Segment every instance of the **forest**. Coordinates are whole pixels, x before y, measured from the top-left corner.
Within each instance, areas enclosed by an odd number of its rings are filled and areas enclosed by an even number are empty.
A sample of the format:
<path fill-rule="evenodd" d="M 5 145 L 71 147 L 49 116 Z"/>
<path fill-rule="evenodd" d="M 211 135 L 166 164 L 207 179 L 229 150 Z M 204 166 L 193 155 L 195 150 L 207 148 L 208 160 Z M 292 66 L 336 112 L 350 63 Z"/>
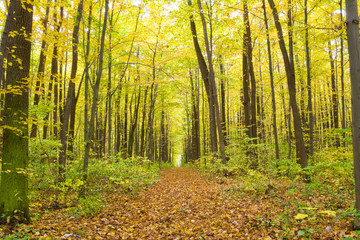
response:
<path fill-rule="evenodd" d="M 358 8 L 356 0 L 142 0 L 1 0 L 0 5 L 0 147 L 0 238 L 5 239 L 360 239 L 360 46 Z"/>

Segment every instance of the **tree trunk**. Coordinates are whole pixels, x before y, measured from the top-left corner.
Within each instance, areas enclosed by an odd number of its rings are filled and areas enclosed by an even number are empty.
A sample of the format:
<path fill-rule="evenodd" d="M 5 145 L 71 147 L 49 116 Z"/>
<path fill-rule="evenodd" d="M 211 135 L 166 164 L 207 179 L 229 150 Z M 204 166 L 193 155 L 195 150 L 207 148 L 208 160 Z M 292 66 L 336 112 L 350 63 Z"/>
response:
<path fill-rule="evenodd" d="M 43 89 L 42 91 L 40 87 L 41 85 L 42 80 L 43 82 L 43 77 L 45 69 L 46 57 L 45 52 L 47 47 L 47 43 L 45 39 L 46 38 L 47 30 L 47 25 L 49 17 L 50 8 L 49 6 L 50 0 L 47 1 L 47 2 L 45 18 L 43 22 L 44 33 L 43 34 L 43 40 L 42 40 L 40 53 L 39 60 L 38 72 L 37 73 L 35 90 L 34 95 L 34 101 L 33 106 L 38 106 L 40 99 L 43 94 Z M 36 138 L 37 134 L 37 120 L 36 118 L 31 127 L 31 131 L 30 138 Z M 3 66 L 0 61 L 1 66 Z"/>
<path fill-rule="evenodd" d="M 134 113 L 131 119 L 131 122 L 129 132 L 128 152 L 128 156 L 131 157 L 133 156 L 133 150 L 134 140 L 136 132 L 135 131 L 137 127 L 138 123 L 138 119 L 141 96 L 141 87 L 139 87 L 139 92 L 136 100 L 135 101 L 135 106 Z M 137 89 L 133 90 L 136 91 L 136 90 Z"/>
<path fill-rule="evenodd" d="M 128 157 L 127 153 L 128 139 L 128 102 L 128 92 L 127 94 L 128 88 L 126 88 L 125 91 L 126 91 L 125 94 L 124 111 L 124 115 L 122 131 L 122 137 L 123 135 L 122 142 L 122 147 L 121 151 L 122 155 L 122 159 L 123 157 L 124 159 Z"/>
<path fill-rule="evenodd" d="M 200 127 L 199 123 L 200 123 L 198 108 L 198 93 L 197 89 L 198 89 L 196 82 L 194 83 L 193 76 L 190 68 L 189 72 L 190 76 L 191 88 L 191 100 L 192 114 L 191 118 L 192 118 L 191 124 L 192 122 L 191 131 L 191 147 L 192 151 L 191 156 L 191 160 L 194 161 L 199 159 L 201 155 L 200 142 Z"/>
<path fill-rule="evenodd" d="M 343 37 L 341 34 L 340 41 L 340 57 L 341 79 L 341 92 L 342 118 L 341 123 L 343 131 L 345 128 L 346 130 L 346 121 L 345 102 L 345 92 L 344 73 L 344 42 Z M 340 0 L 340 22 L 343 22 L 343 13 L 342 8 L 343 10 L 343 5 L 342 0 Z M 343 138 L 345 138 L 345 133 L 343 133 Z M 345 145 L 345 140 L 344 142 L 344 147 Z"/>
<path fill-rule="evenodd" d="M 218 148 L 216 129 L 215 112 L 213 100 L 212 95 L 212 91 L 210 87 L 209 75 L 210 73 L 207 66 L 206 62 L 201 50 L 198 40 L 195 22 L 194 23 L 193 16 L 192 14 L 190 17 L 190 25 L 193 39 L 194 47 L 196 52 L 198 63 L 206 92 L 209 105 L 209 114 L 210 130 L 209 128 L 210 133 L 211 149 L 212 153 L 213 153 L 217 152 Z M 189 0 L 187 5 L 191 6 L 192 4 L 191 0 Z"/>
<path fill-rule="evenodd" d="M 90 120 L 89 125 L 89 129 L 85 138 L 85 150 L 83 166 L 83 177 L 86 182 L 88 167 L 90 150 L 91 146 L 91 140 L 94 133 L 94 124 L 96 112 L 97 112 L 99 96 L 100 83 L 102 75 L 103 67 L 104 50 L 105 46 L 105 40 L 107 24 L 107 20 L 109 8 L 109 0 L 105 0 L 105 13 L 102 32 L 101 37 L 98 68 L 96 78 L 93 88 L 93 96 L 91 110 Z M 85 184 L 82 188 L 79 196 L 83 197 L 85 192 Z"/>
<path fill-rule="evenodd" d="M 145 90 L 144 97 L 144 104 L 142 114 L 141 135 L 140 133 L 140 156 L 144 157 L 145 155 L 145 129 L 146 111 L 146 107 L 148 91 L 148 85 Z"/>
<path fill-rule="evenodd" d="M 61 129 L 60 134 L 61 143 L 61 147 L 59 155 L 59 159 L 58 161 L 60 166 L 59 171 L 61 176 L 64 172 L 64 167 L 66 163 L 67 155 L 68 139 L 70 116 L 74 110 L 73 109 L 75 102 L 76 98 L 75 93 L 75 82 L 77 70 L 78 58 L 78 49 L 79 35 L 80 23 L 82 18 L 83 8 L 83 1 L 85 0 L 80 0 L 78 7 L 76 19 L 73 32 L 72 47 L 72 58 L 71 74 L 69 83 L 67 96 L 62 118 L 61 119 L 63 120 Z M 62 176 L 59 178 L 63 178 Z"/>
<path fill-rule="evenodd" d="M 84 96 L 85 100 L 84 113 L 84 140 L 88 133 L 88 124 L 89 126 L 88 118 L 89 98 L 89 84 L 90 80 L 89 63 L 90 44 L 91 22 L 92 24 L 92 2 L 90 5 L 89 12 L 87 30 L 87 40 L 85 54 L 85 77 Z"/>
<path fill-rule="evenodd" d="M 108 104 L 107 113 L 108 123 L 107 121 L 108 128 L 107 126 L 108 131 L 107 132 L 107 146 L 108 144 L 107 151 L 107 156 L 109 157 L 111 156 L 111 152 L 112 138 L 111 139 L 112 133 L 111 135 L 112 127 L 112 95 L 113 95 L 111 91 L 112 83 L 112 39 L 113 17 L 114 9 L 112 9 L 109 22 L 109 48 L 108 53 L 109 51 L 108 62 L 108 94 L 107 98 Z"/>
<path fill-rule="evenodd" d="M 225 154 L 225 142 L 224 135 L 222 130 L 221 121 L 218 98 L 217 93 L 215 80 L 215 76 L 212 57 L 212 28 L 211 17 L 212 13 L 209 14 L 210 20 L 210 38 L 208 35 L 207 28 L 207 24 L 205 19 L 204 12 L 201 5 L 201 0 L 197 0 L 199 11 L 200 9 L 200 16 L 202 21 L 204 38 L 205 42 L 208 64 L 209 73 L 208 77 L 209 81 L 209 85 L 211 93 L 210 97 L 212 100 L 215 116 L 216 127 L 219 140 L 219 149 L 222 161 L 224 164 L 227 162 Z M 212 6 L 210 0 L 210 9 Z"/>
<path fill-rule="evenodd" d="M 220 65 L 220 75 L 221 73 L 220 80 L 220 86 L 221 104 L 221 121 L 222 129 L 224 136 L 225 141 L 225 145 L 226 147 L 228 143 L 227 140 L 227 128 L 226 109 L 226 97 L 225 82 L 224 77 L 225 79 L 225 70 L 221 54 L 219 57 Z"/>
<path fill-rule="evenodd" d="M 4 220 L 8 217 L 16 216 L 17 221 L 30 221 L 28 197 L 28 180 L 26 170 L 29 158 L 28 146 L 29 142 L 28 137 L 28 123 L 23 120 L 28 118 L 29 96 L 27 81 L 23 80 L 29 77 L 31 48 L 31 43 L 27 38 L 32 32 L 33 5 L 15 0 L 11 0 L 8 14 L 5 25 L 5 30 L 12 32 L 19 32 L 16 36 L 6 39 L 6 48 L 13 50 L 12 54 L 7 58 L 6 85 L 15 89 L 19 89 L 22 94 L 17 94 L 13 92 L 9 92 L 5 94 L 4 120 L 5 129 L 4 127 L 0 191 L 0 218 Z M 22 59 L 21 63 L 16 59 Z"/>
<path fill-rule="evenodd" d="M 354 165 L 355 187 L 355 209 L 356 211 L 354 225 L 354 230 L 360 230 L 360 162 L 360 111 L 357 110 L 360 109 L 360 48 L 359 27 L 358 8 L 356 0 L 346 0 L 346 13 L 348 48 L 350 64 L 350 73 L 352 96 L 352 119 L 353 157 Z"/>
<path fill-rule="evenodd" d="M 280 159 L 279 147 L 278 138 L 277 126 L 276 109 L 275 89 L 274 84 L 273 70 L 272 57 L 270 40 L 269 33 L 268 21 L 267 17 L 266 10 L 265 0 L 262 0 L 264 15 L 265 27 L 266 27 L 267 47 L 268 52 L 269 68 L 271 86 L 272 106 L 272 112 L 273 110 L 272 116 L 273 124 L 273 131 L 275 143 L 275 147 L 276 159 Z"/>
<path fill-rule="evenodd" d="M 154 146 L 155 142 L 154 131 L 154 116 L 155 106 L 157 94 L 157 89 L 158 85 L 154 83 L 153 83 L 151 87 L 151 92 L 150 101 L 151 103 L 148 116 L 148 145 L 147 156 L 150 161 L 155 161 L 155 150 Z M 155 88 L 154 86 L 155 84 Z"/>
<path fill-rule="evenodd" d="M 296 99 L 296 85 L 295 76 L 294 65 L 289 58 L 286 48 L 284 39 L 281 25 L 280 25 L 278 13 L 273 0 L 268 0 L 270 6 L 272 10 L 278 35 L 279 43 L 282 54 L 286 72 L 290 102 L 291 108 L 292 110 L 294 127 L 296 143 L 296 154 L 298 159 L 298 163 L 300 164 L 303 169 L 307 167 L 307 158 L 302 129 L 301 119 Z M 305 179 L 306 182 L 310 179 Z"/>
<path fill-rule="evenodd" d="M 305 23 L 305 43 L 306 59 L 307 79 L 308 102 L 308 108 L 309 130 L 309 156 L 312 158 L 314 154 L 314 138 L 313 134 L 314 130 L 314 122 L 312 101 L 312 96 L 311 75 L 311 60 L 310 56 L 309 39 L 308 15 L 307 4 L 307 0 L 304 0 L 304 8 L 305 20 L 304 25 Z"/>

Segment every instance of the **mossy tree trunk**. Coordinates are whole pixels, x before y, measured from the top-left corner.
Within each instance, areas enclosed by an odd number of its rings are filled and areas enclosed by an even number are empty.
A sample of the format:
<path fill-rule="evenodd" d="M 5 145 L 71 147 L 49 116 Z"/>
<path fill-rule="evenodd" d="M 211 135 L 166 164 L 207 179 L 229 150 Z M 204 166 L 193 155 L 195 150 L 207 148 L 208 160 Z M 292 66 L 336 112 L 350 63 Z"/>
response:
<path fill-rule="evenodd" d="M 0 190 L 0 217 L 20 216 L 20 221 L 30 221 L 28 198 L 28 181 L 26 173 L 26 169 L 28 162 L 28 124 L 27 124 L 29 96 L 28 91 L 28 78 L 30 66 L 31 44 L 29 37 L 32 31 L 32 5 L 16 0 L 11 0 L 9 8 L 9 14 L 7 17 L 5 29 L 9 29 L 9 32 L 16 33 L 7 39 L 7 47 L 13 53 L 7 58 L 6 85 L 11 87 L 14 91 L 9 91 L 5 96 L 4 122 L 3 149 Z"/>

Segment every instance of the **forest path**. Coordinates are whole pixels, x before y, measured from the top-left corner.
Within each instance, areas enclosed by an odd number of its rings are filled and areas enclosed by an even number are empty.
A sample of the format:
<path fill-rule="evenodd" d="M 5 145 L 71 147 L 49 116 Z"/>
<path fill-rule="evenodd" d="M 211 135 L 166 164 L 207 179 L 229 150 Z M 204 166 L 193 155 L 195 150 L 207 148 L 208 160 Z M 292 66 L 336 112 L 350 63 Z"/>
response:
<path fill-rule="evenodd" d="M 115 192 L 107 194 L 105 207 L 97 214 L 92 217 L 82 218 L 66 213 L 62 210 L 49 212 L 33 223 L 33 229 L 37 229 L 34 236 L 43 237 L 82 239 L 205 239 L 270 239 L 269 234 L 274 235 L 276 234 L 267 227 L 266 220 L 258 218 L 272 212 L 272 204 L 264 204 L 261 198 L 243 198 L 239 200 L 232 200 L 226 197 L 229 184 L 221 184 L 203 177 L 199 172 L 188 168 L 179 167 L 162 170 L 160 174 L 160 180 L 151 187 L 134 195 Z"/>
<path fill-rule="evenodd" d="M 147 190 L 142 192 L 130 199 L 118 199 L 118 203 L 109 208 L 97 219 L 97 223 L 88 223 L 98 226 L 103 226 L 92 236 L 104 236 L 104 230 L 109 238 L 140 239 L 242 239 L 248 237 L 254 239 L 258 236 L 264 238 L 267 234 L 259 229 L 255 219 L 251 220 L 260 209 L 255 203 L 230 200 L 223 198 L 222 193 L 225 186 L 209 180 L 201 176 L 201 174 L 192 169 L 179 167 L 167 169 L 161 172 L 161 181 L 160 181 Z M 252 216 L 248 216 L 250 210 Z"/>

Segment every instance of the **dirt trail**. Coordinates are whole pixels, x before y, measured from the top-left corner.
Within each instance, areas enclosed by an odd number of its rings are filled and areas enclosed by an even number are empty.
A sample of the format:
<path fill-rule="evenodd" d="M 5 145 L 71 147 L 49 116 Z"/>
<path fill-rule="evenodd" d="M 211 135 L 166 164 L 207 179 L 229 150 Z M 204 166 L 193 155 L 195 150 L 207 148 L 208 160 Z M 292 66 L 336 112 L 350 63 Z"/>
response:
<path fill-rule="evenodd" d="M 134 198 L 126 202 L 119 202 L 119 205 L 112 211 L 102 216 L 107 221 L 105 225 L 116 226 L 115 232 L 115 236 L 120 239 L 189 239 L 238 239 L 252 236 L 248 231 L 252 227 L 246 227 L 246 222 L 251 223 L 251 221 L 247 221 L 246 214 L 242 215 L 242 209 L 246 210 L 248 208 L 237 201 L 230 201 L 223 199 L 221 194 L 223 186 L 208 180 L 192 169 L 184 168 L 173 168 L 164 170 L 161 174 L 161 181 L 157 183 L 146 191 L 142 192 Z M 258 209 L 253 207 L 255 211 Z"/>
<path fill-rule="evenodd" d="M 48 213 L 39 220 L 34 222 L 33 229 L 39 229 L 33 237 L 54 237 L 58 240 L 61 236 L 76 239 L 199 239 L 270 239 L 263 223 L 256 219 L 262 212 L 270 210 L 262 204 L 244 200 L 240 201 L 226 199 L 223 195 L 224 184 L 218 184 L 203 177 L 197 172 L 188 168 L 171 168 L 161 171 L 161 180 L 146 190 L 134 195 L 112 193 L 107 201 L 108 205 L 102 210 L 100 214 L 90 218 L 77 218 L 69 214 L 64 214 L 56 211 Z"/>

